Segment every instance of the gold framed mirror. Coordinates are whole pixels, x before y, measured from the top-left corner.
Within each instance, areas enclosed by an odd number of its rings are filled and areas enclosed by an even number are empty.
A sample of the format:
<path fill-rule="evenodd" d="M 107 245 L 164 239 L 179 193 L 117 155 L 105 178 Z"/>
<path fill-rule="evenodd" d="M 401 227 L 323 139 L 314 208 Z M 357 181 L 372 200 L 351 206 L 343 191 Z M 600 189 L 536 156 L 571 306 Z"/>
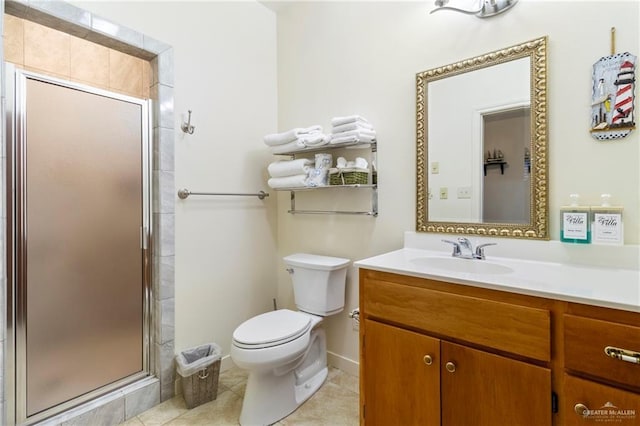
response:
<path fill-rule="evenodd" d="M 547 106 L 546 54 L 547 36 L 416 74 L 417 187 L 416 228 L 417 232 L 453 233 L 520 238 L 548 239 Z"/>

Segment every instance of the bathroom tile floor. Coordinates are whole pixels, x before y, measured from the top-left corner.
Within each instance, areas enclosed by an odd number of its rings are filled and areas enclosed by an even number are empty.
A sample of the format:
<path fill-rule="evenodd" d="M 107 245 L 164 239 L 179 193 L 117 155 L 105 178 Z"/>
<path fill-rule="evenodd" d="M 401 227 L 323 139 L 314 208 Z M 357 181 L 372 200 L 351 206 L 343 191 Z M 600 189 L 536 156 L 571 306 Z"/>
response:
<path fill-rule="evenodd" d="M 179 395 L 156 406 L 121 424 L 120 426 L 142 426 L 233 425 L 238 424 L 247 377 L 246 371 L 237 368 L 233 368 L 220 374 L 217 397 L 215 400 L 191 409 L 186 407 L 183 397 Z M 277 426 L 305 425 L 322 426 L 347 426 L 359 424 L 359 395 L 358 378 L 347 374 L 340 370 L 330 367 L 327 379 L 321 388 L 292 414 L 278 422 Z"/>

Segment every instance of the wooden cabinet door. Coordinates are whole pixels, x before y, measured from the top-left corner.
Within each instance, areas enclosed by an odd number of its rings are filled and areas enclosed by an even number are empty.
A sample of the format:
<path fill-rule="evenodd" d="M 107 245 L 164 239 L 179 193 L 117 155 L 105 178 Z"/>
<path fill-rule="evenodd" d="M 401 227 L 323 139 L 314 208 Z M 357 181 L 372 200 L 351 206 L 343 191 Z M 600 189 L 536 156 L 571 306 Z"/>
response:
<path fill-rule="evenodd" d="M 612 387 L 577 378 L 569 375 L 564 375 L 564 399 L 561 403 L 561 408 L 564 412 L 565 426 L 590 425 L 605 423 L 613 423 L 617 425 L 640 425 L 640 395 Z"/>
<path fill-rule="evenodd" d="M 552 424 L 551 391 L 551 370 L 463 346 L 441 341 L 441 366 L 442 426 L 493 426 L 500 425 L 543 426 Z"/>
<path fill-rule="evenodd" d="M 439 340 L 406 330 L 367 319 L 364 325 L 364 356 L 361 380 L 364 380 L 364 403 L 363 416 L 366 425 L 440 426 L 440 397 Z"/>

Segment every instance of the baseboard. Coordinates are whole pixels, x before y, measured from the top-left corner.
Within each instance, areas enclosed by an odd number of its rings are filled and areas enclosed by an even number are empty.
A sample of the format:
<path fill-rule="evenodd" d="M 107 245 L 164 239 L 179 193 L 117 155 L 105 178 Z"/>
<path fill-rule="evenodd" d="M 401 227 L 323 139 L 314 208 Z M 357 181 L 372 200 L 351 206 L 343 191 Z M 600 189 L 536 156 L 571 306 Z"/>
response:
<path fill-rule="evenodd" d="M 235 365 L 229 354 L 221 358 L 221 363 L 220 370 L 221 372 L 226 371 L 234 367 L 235 367 Z"/>
<path fill-rule="evenodd" d="M 329 351 L 327 351 L 327 362 L 329 366 L 337 368 L 350 375 L 357 377 L 359 377 L 359 362 L 353 360 Z"/>

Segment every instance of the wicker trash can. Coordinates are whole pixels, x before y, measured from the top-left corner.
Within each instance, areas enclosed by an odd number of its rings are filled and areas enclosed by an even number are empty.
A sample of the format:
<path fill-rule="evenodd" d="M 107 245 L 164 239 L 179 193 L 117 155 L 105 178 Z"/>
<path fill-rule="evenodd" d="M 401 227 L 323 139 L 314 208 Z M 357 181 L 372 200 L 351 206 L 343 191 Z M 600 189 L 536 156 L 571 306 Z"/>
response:
<path fill-rule="evenodd" d="M 184 399 L 188 408 L 193 408 L 202 404 L 216 399 L 218 386 L 221 357 L 221 349 L 216 343 L 212 343 L 193 348 L 183 351 L 176 357 L 177 371 L 181 378 Z"/>

